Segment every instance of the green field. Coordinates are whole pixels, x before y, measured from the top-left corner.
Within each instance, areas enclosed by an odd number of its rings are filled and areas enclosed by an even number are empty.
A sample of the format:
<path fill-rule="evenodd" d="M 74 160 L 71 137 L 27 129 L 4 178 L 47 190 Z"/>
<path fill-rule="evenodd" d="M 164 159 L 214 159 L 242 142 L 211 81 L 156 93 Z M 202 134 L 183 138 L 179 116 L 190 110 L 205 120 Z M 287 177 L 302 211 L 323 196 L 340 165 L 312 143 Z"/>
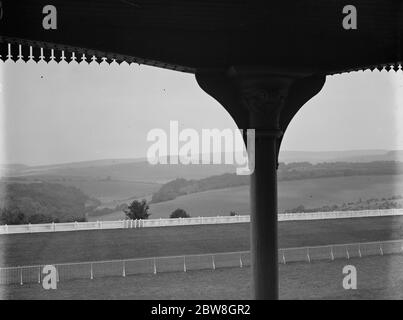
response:
<path fill-rule="evenodd" d="M 4 248 L 0 266 L 51 264 L 65 262 L 100 260 L 235 251 L 249 250 L 249 224 L 227 224 L 225 225 L 210 225 L 136 229 L 5 235 L 0 236 L 0 248 Z M 227 268 L 212 270 L 149 274 L 119 277 L 96 278 L 92 280 L 81 280 L 61 281 L 58 285 L 58 290 L 45 291 L 38 284 L 14 285 L 0 286 L 0 299 L 251 299 L 251 268 L 245 268 Z M 403 256 L 398 254 L 329 261 L 315 261 L 311 263 L 290 263 L 286 265 L 280 265 L 280 299 L 403 299 Z M 337 243 L 360 242 L 399 239 L 403 239 L 403 217 L 376 217 L 347 219 L 287 222 L 279 222 L 279 247 L 311 246 Z M 342 287 L 342 269 L 347 264 L 354 265 L 358 272 L 358 291 L 345 291 Z"/>
<path fill-rule="evenodd" d="M 205 271 L 193 271 L 177 273 L 165 273 L 130 276 L 125 278 L 117 277 L 88 280 L 80 280 L 60 282 L 57 290 L 43 290 L 41 286 L 37 284 L 28 285 L 0 286 L 0 299 L 136 299 L 165 299 L 169 300 L 204 299 L 252 299 L 251 268 L 230 268 Z M 280 265 L 279 272 L 280 299 L 403 299 L 403 255 L 367 257 L 347 260 L 336 260 L 332 262 L 298 263 Z M 342 269 L 346 264 L 354 265 L 357 270 L 357 290 L 346 291 L 342 287 L 343 274 Z"/>
<path fill-rule="evenodd" d="M 249 250 L 249 224 L 226 224 L 222 225 L 207 225 L 115 230 L 102 230 L 4 235 L 0 235 L 0 247 L 3 253 L 0 257 L 0 266 L 16 266 L 106 260 L 208 253 L 242 251 Z M 357 242 L 379 241 L 403 238 L 403 217 L 378 217 L 374 218 L 363 218 L 309 221 L 279 222 L 279 244 L 280 248 L 322 245 Z"/>
<path fill-rule="evenodd" d="M 301 205 L 307 208 L 315 208 L 327 205 L 341 205 L 345 203 L 374 198 L 390 197 L 396 195 L 403 195 L 403 175 L 382 175 L 378 176 L 364 176 L 342 177 L 310 179 L 287 181 L 280 181 L 278 186 L 279 202 L 279 212 L 293 209 Z M 150 205 L 151 218 L 169 217 L 170 213 L 176 209 L 181 208 L 187 211 L 192 217 L 203 216 L 229 215 L 230 211 L 234 211 L 243 214 L 250 213 L 249 196 L 249 186 L 241 186 L 241 187 L 213 190 L 181 196 L 173 200 Z M 124 217 L 123 212 L 117 212 L 101 217 L 95 217 L 89 220 L 118 220 Z"/>

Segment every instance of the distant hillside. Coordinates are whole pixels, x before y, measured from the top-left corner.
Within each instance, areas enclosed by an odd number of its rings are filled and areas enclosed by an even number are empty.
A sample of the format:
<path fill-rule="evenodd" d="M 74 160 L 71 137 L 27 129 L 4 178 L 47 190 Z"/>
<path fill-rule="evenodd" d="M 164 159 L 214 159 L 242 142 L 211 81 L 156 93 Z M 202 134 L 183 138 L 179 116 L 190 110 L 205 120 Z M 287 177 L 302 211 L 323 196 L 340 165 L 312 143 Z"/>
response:
<path fill-rule="evenodd" d="M 375 197 L 364 200 L 362 199 L 341 204 L 326 205 L 319 207 L 307 208 L 303 205 L 294 208 L 286 211 L 292 213 L 315 212 L 323 212 L 346 211 L 351 211 L 374 210 L 397 209 L 403 208 L 403 195 L 395 195 L 395 196 L 376 198 Z"/>
<path fill-rule="evenodd" d="M 144 159 L 108 159 L 104 160 L 89 161 L 41 166 L 7 165 L 0 165 L 0 175 L 4 177 L 18 177 L 33 180 L 37 179 L 50 182 L 52 177 L 73 179 L 96 180 L 107 179 L 123 181 L 129 181 L 153 183 L 164 183 L 178 178 L 182 178 L 190 180 L 195 179 L 201 179 L 216 175 L 220 175 L 226 173 L 235 173 L 236 165 L 151 165 Z M 280 162 L 288 163 L 299 162 L 308 162 L 315 164 L 326 162 L 361 162 L 384 161 L 403 161 L 403 151 L 373 150 L 354 150 L 350 151 L 311 152 L 301 151 L 282 151 L 280 154 Z"/>
<path fill-rule="evenodd" d="M 347 206 L 352 210 L 360 210 L 370 208 L 376 208 L 393 207 L 395 202 L 403 204 L 403 200 L 388 200 L 400 198 L 403 194 L 403 175 L 376 175 L 370 176 L 331 177 L 327 178 L 279 181 L 278 188 L 278 213 L 287 212 L 296 210 L 307 211 L 311 209 L 318 210 L 324 210 L 328 207 L 333 208 L 337 205 L 338 210 L 342 209 Z M 173 200 L 156 203 L 150 205 L 151 218 L 168 218 L 171 212 L 178 208 L 186 210 L 192 217 L 205 216 L 229 215 L 231 211 L 241 214 L 249 214 L 251 209 L 250 198 L 250 190 L 249 185 L 237 187 L 212 190 L 180 196 Z M 113 215 L 105 216 L 104 220 L 118 220 L 124 217 L 124 213 L 117 213 Z M 370 199 L 378 199 L 376 202 Z M 96 217 L 95 221 L 100 218 Z"/>
<path fill-rule="evenodd" d="M 214 175 L 230 172 L 235 172 L 236 168 L 234 165 L 184 165 L 180 164 L 176 165 L 152 165 L 145 161 L 136 161 L 134 160 L 130 162 L 104 163 L 75 164 L 39 167 L 26 167 L 19 170 L 3 170 L 3 177 L 9 177 L 33 180 L 37 179 L 42 180 L 49 180 L 54 177 L 61 178 L 66 178 L 78 180 L 95 180 L 107 179 L 111 180 L 128 181 L 156 183 L 164 183 L 178 177 L 185 177 L 188 179 L 199 179 Z"/>
<path fill-rule="evenodd" d="M 389 161 L 375 161 L 371 162 L 329 162 L 314 164 L 308 162 L 283 164 L 285 163 L 280 163 L 278 173 L 278 180 L 295 180 L 315 178 L 347 176 L 372 175 L 396 175 L 403 174 L 403 162 Z"/>
<path fill-rule="evenodd" d="M 309 162 L 313 164 L 324 162 L 360 162 L 383 161 L 403 161 L 403 156 L 395 158 L 391 157 L 393 155 L 391 151 L 385 150 L 347 150 L 343 151 L 317 151 L 319 152 L 311 151 L 280 151 L 279 161 L 284 163 L 301 162 Z"/>
<path fill-rule="evenodd" d="M 90 199 L 78 189 L 73 187 L 66 187 L 60 184 L 38 183 L 1 183 L 0 194 L 0 217 L 1 223 L 6 224 L 38 223 L 51 222 L 81 221 L 85 220 L 86 204 Z"/>
<path fill-rule="evenodd" d="M 222 175 L 209 177 L 201 180 L 196 180 L 176 179 L 162 186 L 159 191 L 153 194 L 152 198 L 151 203 L 156 203 L 165 201 L 172 200 L 181 195 L 200 192 L 215 189 L 220 189 L 245 185 L 249 184 L 250 176 L 238 176 L 235 174 L 231 174 L 227 173 Z"/>
<path fill-rule="evenodd" d="M 284 164 L 286 163 L 280 163 L 278 171 L 278 181 L 285 181 L 322 178 L 352 176 L 394 175 L 403 174 L 403 162 L 383 161 L 363 163 L 353 163 L 341 162 L 312 164 L 308 162 L 294 163 Z M 249 185 L 250 180 L 248 176 L 238 176 L 235 174 L 224 174 L 210 177 L 199 180 L 176 179 L 163 185 L 158 192 L 154 193 L 152 197 L 152 203 L 156 203 L 175 199 L 178 196 L 210 190 L 228 188 L 245 185 Z"/>
<path fill-rule="evenodd" d="M 341 161 L 350 162 L 364 162 L 385 161 L 394 161 L 403 162 L 403 150 L 395 150 L 397 151 L 392 151 L 384 152 L 377 154 L 356 155 L 352 155 L 349 157 L 342 157 L 335 160 Z"/>

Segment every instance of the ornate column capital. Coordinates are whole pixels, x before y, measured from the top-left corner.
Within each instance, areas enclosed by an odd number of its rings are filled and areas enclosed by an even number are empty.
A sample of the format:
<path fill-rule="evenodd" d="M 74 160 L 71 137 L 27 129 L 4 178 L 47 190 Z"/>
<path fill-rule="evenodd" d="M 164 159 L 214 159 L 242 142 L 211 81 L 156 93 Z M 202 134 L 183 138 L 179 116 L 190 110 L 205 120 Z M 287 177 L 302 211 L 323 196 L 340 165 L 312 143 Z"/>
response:
<path fill-rule="evenodd" d="M 244 105 L 247 108 L 249 112 L 265 114 L 269 111 L 271 113 L 274 109 L 283 107 L 286 97 L 281 90 L 275 89 L 270 89 L 264 88 L 254 87 L 252 88 L 241 89 L 241 98 Z"/>
<path fill-rule="evenodd" d="M 250 121 L 249 125 L 254 128 L 263 128 L 273 130 L 279 130 L 279 120 L 281 112 L 286 102 L 288 87 L 281 87 L 258 85 L 256 86 L 241 87 L 240 94 L 243 106 L 246 108 L 250 115 Z"/>

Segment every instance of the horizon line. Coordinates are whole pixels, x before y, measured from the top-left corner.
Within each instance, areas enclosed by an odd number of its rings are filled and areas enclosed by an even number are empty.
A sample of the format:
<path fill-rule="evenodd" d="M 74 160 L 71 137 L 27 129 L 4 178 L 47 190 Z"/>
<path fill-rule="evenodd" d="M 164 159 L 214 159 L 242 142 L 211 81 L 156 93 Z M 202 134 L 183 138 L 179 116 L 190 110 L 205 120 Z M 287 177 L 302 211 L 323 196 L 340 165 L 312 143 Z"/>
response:
<path fill-rule="evenodd" d="M 118 157 L 116 158 L 101 158 L 86 160 L 81 160 L 61 162 L 50 163 L 32 164 L 28 164 L 19 162 L 1 163 L 0 162 L 0 166 L 22 166 L 36 168 L 42 167 L 57 166 L 63 166 L 71 164 L 80 164 L 88 162 L 115 161 L 136 161 L 138 162 L 147 161 L 147 157 L 120 158 Z M 387 153 L 392 152 L 403 152 L 403 149 L 341 149 L 337 150 L 325 150 L 321 151 L 307 150 L 280 150 L 280 155 L 283 153 L 319 153 L 350 152 L 383 152 Z M 171 157 L 176 157 L 179 155 L 173 155 L 163 155 L 158 158 Z M 210 155 L 220 153 L 218 152 L 211 152 Z M 198 155 L 203 155 L 203 153 L 199 153 Z M 221 154 L 225 154 L 225 152 L 221 152 Z M 239 151 L 237 152 L 243 152 Z"/>

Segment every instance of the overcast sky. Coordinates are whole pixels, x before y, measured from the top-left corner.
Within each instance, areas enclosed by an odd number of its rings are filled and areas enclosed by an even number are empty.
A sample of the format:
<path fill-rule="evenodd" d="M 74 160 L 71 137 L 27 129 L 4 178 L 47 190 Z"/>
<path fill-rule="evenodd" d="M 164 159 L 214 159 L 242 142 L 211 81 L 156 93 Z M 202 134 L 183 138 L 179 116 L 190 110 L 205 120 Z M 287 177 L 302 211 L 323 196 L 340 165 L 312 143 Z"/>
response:
<path fill-rule="evenodd" d="M 193 128 L 197 130 L 213 128 L 235 128 L 233 121 L 221 106 L 198 87 L 193 75 L 143 66 L 114 66 L 19 63 L 0 63 L 0 134 L 1 162 L 35 165 L 110 158 L 144 158 L 150 143 L 146 139 L 148 131 L 156 127 L 168 130 L 170 120 L 179 121 L 180 129 Z M 360 149 L 403 149 L 403 78 L 401 74 L 368 71 L 328 77 L 324 89 L 302 109 L 294 119 L 284 139 L 282 150 L 324 151 Z"/>

